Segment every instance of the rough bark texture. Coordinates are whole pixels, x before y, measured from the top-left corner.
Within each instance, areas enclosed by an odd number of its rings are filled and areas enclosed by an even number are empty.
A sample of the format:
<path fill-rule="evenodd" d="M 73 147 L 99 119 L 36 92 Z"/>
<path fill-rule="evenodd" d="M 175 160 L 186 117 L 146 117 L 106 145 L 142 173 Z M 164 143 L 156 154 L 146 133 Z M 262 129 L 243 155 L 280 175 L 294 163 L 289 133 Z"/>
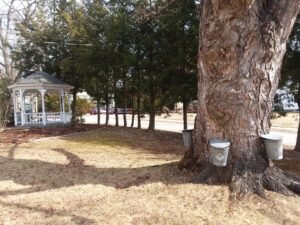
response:
<path fill-rule="evenodd" d="M 77 102 L 77 97 L 78 89 L 76 86 L 72 91 L 72 95 L 73 99 L 71 107 L 72 111 L 71 124 L 69 125 L 74 126 L 76 125 L 76 116 L 77 112 L 76 114 Z"/>
<path fill-rule="evenodd" d="M 109 102 L 110 104 L 109 99 L 108 93 L 107 90 L 105 94 L 105 98 L 106 112 L 106 119 L 105 124 L 108 125 L 109 123 Z"/>
<path fill-rule="evenodd" d="M 115 103 L 114 105 L 115 109 L 114 107 L 115 121 L 115 126 L 118 127 L 119 125 L 118 109 L 117 96 L 118 96 L 117 91 L 117 80 L 114 80 L 114 103 Z"/>
<path fill-rule="evenodd" d="M 286 178 L 281 171 L 272 166 L 266 157 L 260 136 L 269 132 L 269 125 L 273 99 L 278 83 L 281 63 L 286 49 L 285 45 L 299 10 L 299 0 L 267 0 L 263 1 L 255 0 L 236 1 L 230 0 L 202 0 L 200 7 L 200 43 L 198 61 L 199 74 L 198 87 L 198 110 L 194 133 L 193 147 L 186 154 L 180 166 L 195 166 L 201 169 L 198 181 L 215 183 L 222 182 L 229 182 L 233 195 L 238 196 L 251 192 L 263 195 L 265 188 L 287 194 L 291 181 Z M 209 161 L 210 155 L 209 142 L 214 138 L 229 140 L 231 144 L 228 162 L 228 166 L 224 168 L 215 168 Z"/>
<path fill-rule="evenodd" d="M 99 127 L 100 123 L 100 99 L 97 98 L 97 124 Z"/>
<path fill-rule="evenodd" d="M 132 96 L 132 106 L 131 121 L 131 127 L 134 127 L 135 113 L 135 99 L 133 94 Z"/>
<path fill-rule="evenodd" d="M 0 79 L 0 132 L 2 132 L 5 128 L 7 124 L 8 121 L 7 120 L 9 114 L 10 108 L 10 97 L 9 92 L 7 88 L 7 80 L 5 79 Z"/>
<path fill-rule="evenodd" d="M 126 75 L 124 71 L 126 70 L 122 69 L 123 71 L 122 70 L 123 76 L 123 115 L 124 127 L 127 127 L 127 88 Z"/>
<path fill-rule="evenodd" d="M 156 108 L 155 104 L 156 98 L 156 94 L 154 80 L 154 76 L 152 72 L 153 71 L 150 71 L 150 75 L 149 80 L 150 78 L 149 91 L 150 89 L 149 96 L 149 103 L 150 107 L 149 114 L 149 124 L 148 129 L 151 130 L 155 130 L 155 120 Z M 151 64 L 152 66 L 152 63 Z"/>
<path fill-rule="evenodd" d="M 183 129 L 187 129 L 187 114 L 188 102 L 184 101 L 183 102 Z"/>
<path fill-rule="evenodd" d="M 300 151 L 300 110 L 299 113 L 299 119 L 298 126 L 297 139 L 296 143 L 295 148 L 296 151 Z M 299 77 L 298 85 L 298 89 L 297 93 L 298 92 L 296 96 L 296 100 L 299 110 L 300 108 L 300 79 Z"/>

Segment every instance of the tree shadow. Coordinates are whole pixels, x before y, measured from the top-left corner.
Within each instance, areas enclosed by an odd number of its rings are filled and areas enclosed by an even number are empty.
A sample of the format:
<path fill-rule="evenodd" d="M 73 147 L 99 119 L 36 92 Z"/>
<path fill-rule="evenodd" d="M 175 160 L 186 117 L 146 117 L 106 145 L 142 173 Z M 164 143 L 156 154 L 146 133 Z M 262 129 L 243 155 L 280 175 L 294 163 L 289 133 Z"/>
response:
<path fill-rule="evenodd" d="M 52 149 L 52 150 L 64 155 L 69 160 L 69 164 L 60 164 L 47 162 L 39 160 L 21 159 L 13 159 L 9 157 L 0 157 L 1 166 L 0 169 L 0 181 L 11 180 L 18 184 L 25 185 L 30 187 L 17 190 L 8 190 L 0 191 L 0 196 L 4 196 L 31 193 L 79 185 L 90 184 L 101 184 L 107 186 L 114 187 L 118 189 L 128 188 L 132 186 L 137 186 L 149 183 L 162 182 L 167 184 L 182 183 L 186 182 L 189 178 L 177 170 L 177 162 L 168 163 L 159 165 L 150 166 L 135 168 L 98 168 L 94 166 L 84 165 L 84 161 L 76 155 L 60 148 Z"/>
<path fill-rule="evenodd" d="M 20 144 L 14 143 L 16 144 L 12 144 L 14 145 L 10 147 L 8 153 L 8 158 L 12 160 L 13 159 L 14 159 L 15 152 L 19 145 Z"/>
<path fill-rule="evenodd" d="M 300 179 L 300 152 L 293 150 L 285 150 L 284 152 L 284 156 L 283 160 L 277 160 L 273 161 L 275 165 L 279 167 L 280 169 L 284 170 L 284 172 L 291 176 L 297 178 L 295 179 Z"/>
<path fill-rule="evenodd" d="M 139 150 L 146 151 L 150 153 L 159 154 L 170 154 L 178 156 L 183 156 L 184 152 L 184 149 L 182 141 L 182 137 L 180 133 L 165 131 L 160 131 L 142 130 L 134 128 L 125 127 L 117 127 L 107 126 L 100 129 L 83 133 L 77 134 L 70 136 L 61 137 L 60 139 L 73 142 L 82 144 L 86 143 L 90 145 L 98 145 L 107 146 L 120 148 L 121 147 L 128 147 L 133 150 Z"/>
<path fill-rule="evenodd" d="M 0 200 L 0 204 L 5 207 L 12 207 L 20 209 L 24 209 L 26 210 L 33 211 L 45 214 L 46 215 L 50 215 L 48 214 L 64 217 L 71 217 L 71 220 L 74 224 L 83 225 L 81 224 L 90 225 L 96 224 L 96 221 L 79 215 L 74 215 L 74 213 L 70 213 L 65 210 L 56 211 L 51 208 L 50 209 L 41 207 L 36 207 L 28 206 L 24 204 L 18 203 L 11 203 Z"/>

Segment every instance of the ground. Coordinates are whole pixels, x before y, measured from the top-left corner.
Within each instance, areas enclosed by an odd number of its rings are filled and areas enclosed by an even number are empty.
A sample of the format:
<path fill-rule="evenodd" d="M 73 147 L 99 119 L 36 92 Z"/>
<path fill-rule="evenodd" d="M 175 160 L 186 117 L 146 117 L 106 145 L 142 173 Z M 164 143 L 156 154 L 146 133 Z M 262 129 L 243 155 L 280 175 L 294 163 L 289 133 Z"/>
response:
<path fill-rule="evenodd" d="M 78 132 L 82 132 L 84 131 L 97 129 L 99 127 L 96 125 L 79 124 L 74 127 L 64 126 L 41 128 L 24 128 L 20 127 L 16 128 L 12 127 L 8 127 L 4 132 L 0 133 L 0 144 L 3 143 L 23 143 L 31 140 L 38 139 L 45 137 L 49 137 L 66 135 Z"/>
<path fill-rule="evenodd" d="M 290 112 L 285 115 L 287 116 L 282 116 L 280 117 L 274 118 L 271 120 L 272 126 L 276 127 L 291 128 L 298 128 L 299 120 L 299 112 Z"/>
<path fill-rule="evenodd" d="M 75 134 L 58 138 L 32 141 L 23 143 L 19 141 L 14 143 L 0 143 L 0 224 L 10 225 L 35 224 L 123 224 L 261 224 L 300 224 L 300 197 L 289 197 L 267 191 L 267 199 L 262 199 L 257 196 L 248 196 L 243 202 L 230 202 L 228 187 L 218 185 L 212 186 L 193 183 L 194 174 L 186 171 L 177 171 L 177 163 L 182 157 L 184 151 L 180 134 L 165 132 L 156 132 L 126 128 L 100 127 L 99 129 Z M 300 165 L 299 155 L 293 155 L 294 151 L 285 151 L 286 163 L 281 162 L 282 167 L 292 164 Z M 298 174 L 300 169 L 289 166 L 290 172 Z"/>

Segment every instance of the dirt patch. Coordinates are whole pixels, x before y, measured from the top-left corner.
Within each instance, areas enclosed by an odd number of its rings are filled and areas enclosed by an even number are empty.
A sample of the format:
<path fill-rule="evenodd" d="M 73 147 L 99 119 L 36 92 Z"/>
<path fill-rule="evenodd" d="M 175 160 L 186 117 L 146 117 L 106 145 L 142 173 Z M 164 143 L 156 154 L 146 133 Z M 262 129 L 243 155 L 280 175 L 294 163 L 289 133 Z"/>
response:
<path fill-rule="evenodd" d="M 81 124 L 74 127 L 67 126 L 65 127 L 59 126 L 55 127 L 37 128 L 9 128 L 6 130 L 0 133 L 0 143 L 18 143 L 18 144 L 41 138 L 48 137 L 58 136 L 80 132 L 97 129 L 100 126 L 89 124 Z"/>

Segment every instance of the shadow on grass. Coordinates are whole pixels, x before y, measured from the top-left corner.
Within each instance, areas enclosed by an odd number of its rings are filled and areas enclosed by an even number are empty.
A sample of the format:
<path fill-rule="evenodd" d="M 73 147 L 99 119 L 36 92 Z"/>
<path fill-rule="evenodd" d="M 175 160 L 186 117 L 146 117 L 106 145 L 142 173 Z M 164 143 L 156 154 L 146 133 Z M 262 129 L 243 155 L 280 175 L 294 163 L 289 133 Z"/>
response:
<path fill-rule="evenodd" d="M 284 153 L 284 159 L 282 160 L 273 161 L 275 165 L 289 174 L 296 177 L 296 178 L 300 179 L 300 152 L 293 150 L 285 150 Z"/>
<path fill-rule="evenodd" d="M 187 176 L 180 176 L 180 173 L 177 169 L 177 162 L 175 162 L 159 165 L 134 168 L 99 168 L 88 165 L 84 165 L 84 161 L 76 155 L 67 151 L 64 149 L 51 149 L 64 155 L 69 160 L 69 164 L 61 164 L 51 163 L 39 160 L 15 159 L 8 157 L 0 157 L 0 162 L 2 166 L 0 168 L 0 181 L 11 180 L 18 184 L 31 186 L 27 188 L 16 190 L 10 190 L 0 191 L 0 196 L 4 196 L 31 193 L 79 185 L 90 184 L 99 184 L 112 187 L 119 189 L 128 188 L 132 186 L 137 186 L 149 183 L 162 182 L 168 184 L 186 182 Z"/>
<path fill-rule="evenodd" d="M 65 156 L 69 164 L 63 164 L 51 163 L 40 160 L 24 159 L 15 159 L 14 155 L 19 145 L 15 144 L 9 148 L 7 157 L 0 156 L 0 182 L 11 180 L 15 183 L 20 185 L 29 186 L 22 189 L 14 190 L 4 190 L 0 191 L 0 196 L 3 197 L 11 195 L 27 194 L 67 187 L 72 187 L 77 185 L 94 184 L 99 184 L 120 189 L 125 189 L 132 186 L 136 186 L 159 182 L 167 184 L 182 183 L 186 182 L 188 178 L 180 174 L 177 169 L 177 162 L 163 164 L 159 165 L 136 168 L 100 168 L 84 164 L 84 160 L 76 155 L 61 148 L 49 149 Z M 0 198 L 0 204 L 5 207 L 10 207 L 38 212 L 46 216 L 53 215 L 67 217 L 71 218 L 72 223 L 77 224 L 84 224 L 91 225 L 97 223 L 92 219 L 75 214 L 64 210 L 53 210 L 53 208 L 29 206 L 25 204 L 6 202 L 4 197 L 2 201 Z"/>
<path fill-rule="evenodd" d="M 73 215 L 75 214 L 64 210 L 58 211 L 53 210 L 52 208 L 36 207 L 28 206 L 24 204 L 20 203 L 11 203 L 3 201 L 0 200 L 0 204 L 5 207 L 12 207 L 14 208 L 27 210 L 42 213 L 46 215 L 46 216 L 53 215 L 59 216 L 62 217 L 71 217 L 71 222 L 72 220 L 73 224 L 83 225 L 91 225 L 96 224 L 96 221 L 79 215 Z"/>
<path fill-rule="evenodd" d="M 181 134 L 179 133 L 164 131 L 156 131 L 144 130 L 133 128 L 115 127 L 109 126 L 105 126 L 100 129 L 94 131 L 90 131 L 83 133 L 78 133 L 71 136 L 61 137 L 60 139 L 77 143 L 93 145 L 97 146 L 102 145 L 106 145 L 112 147 L 128 147 L 134 150 L 136 149 L 156 154 L 170 154 L 184 156 L 184 148 Z"/>

